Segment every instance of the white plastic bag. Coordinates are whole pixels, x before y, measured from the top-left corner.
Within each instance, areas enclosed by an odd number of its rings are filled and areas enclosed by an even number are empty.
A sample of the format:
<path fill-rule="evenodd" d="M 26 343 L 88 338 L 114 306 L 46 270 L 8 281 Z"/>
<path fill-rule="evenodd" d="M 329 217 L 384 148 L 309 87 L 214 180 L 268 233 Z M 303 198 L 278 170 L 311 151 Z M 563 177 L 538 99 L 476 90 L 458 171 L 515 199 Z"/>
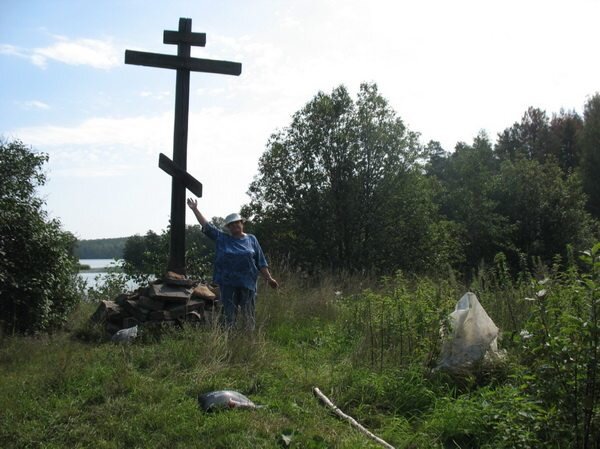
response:
<path fill-rule="evenodd" d="M 112 336 L 111 341 L 119 343 L 130 343 L 137 337 L 138 329 L 137 325 L 130 328 L 122 329 L 117 332 Z"/>
<path fill-rule="evenodd" d="M 449 315 L 450 333 L 442 348 L 438 369 L 446 369 L 452 371 L 462 371 L 469 370 L 473 365 L 482 361 L 487 357 L 493 357 L 498 355 L 497 340 L 499 331 L 497 327 L 488 315 L 474 293 L 468 291 L 458 302 L 454 311 Z"/>

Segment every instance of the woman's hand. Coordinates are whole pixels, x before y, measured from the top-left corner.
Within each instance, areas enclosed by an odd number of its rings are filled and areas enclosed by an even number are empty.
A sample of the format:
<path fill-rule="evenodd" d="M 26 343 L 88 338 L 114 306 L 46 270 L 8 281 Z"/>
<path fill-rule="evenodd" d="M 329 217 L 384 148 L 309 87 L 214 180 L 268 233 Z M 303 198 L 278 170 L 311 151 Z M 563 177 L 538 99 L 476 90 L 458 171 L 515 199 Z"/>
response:
<path fill-rule="evenodd" d="M 187 201 L 188 208 L 189 206 L 191 210 L 196 210 L 197 208 L 197 204 L 198 204 L 197 200 L 190 198 L 188 198 Z"/>
<path fill-rule="evenodd" d="M 275 289 L 278 288 L 279 284 L 278 283 L 275 279 L 271 277 L 272 278 L 267 279 L 267 281 L 270 287 Z"/>
<path fill-rule="evenodd" d="M 268 267 L 265 266 L 260 269 L 260 271 L 262 275 L 267 282 L 270 287 L 276 289 L 279 285 L 277 281 L 273 278 L 270 272 Z"/>
<path fill-rule="evenodd" d="M 192 210 L 199 223 L 204 227 L 208 222 L 205 217 L 201 214 L 197 207 L 198 203 L 196 199 L 191 198 L 187 198 L 187 203 L 188 207 Z"/>

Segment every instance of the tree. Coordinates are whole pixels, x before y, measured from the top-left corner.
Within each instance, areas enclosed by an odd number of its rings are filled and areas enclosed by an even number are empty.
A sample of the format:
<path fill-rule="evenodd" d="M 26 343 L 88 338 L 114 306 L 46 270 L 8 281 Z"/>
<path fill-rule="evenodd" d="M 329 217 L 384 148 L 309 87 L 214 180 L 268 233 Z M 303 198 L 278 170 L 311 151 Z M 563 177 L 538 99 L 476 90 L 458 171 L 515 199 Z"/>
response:
<path fill-rule="evenodd" d="M 565 177 L 559 165 L 554 161 L 542 163 L 533 160 L 519 159 L 515 161 L 504 161 L 497 176 L 498 192 L 498 212 L 504 216 L 511 225 L 507 243 L 510 251 L 516 258 L 520 252 L 530 257 L 537 256 L 549 263 L 556 254 L 566 254 L 567 245 L 571 244 L 581 249 L 592 244 L 592 225 L 591 218 L 585 209 L 586 198 L 582 191 L 580 178 L 575 173 Z"/>
<path fill-rule="evenodd" d="M 141 280 L 146 279 L 151 275 L 158 277 L 162 276 L 166 273 L 169 252 L 170 228 L 158 234 L 150 230 L 143 236 L 135 235 L 128 238 L 125 243 L 123 252 L 124 270 L 127 274 Z M 186 271 L 189 276 L 197 278 L 205 278 L 210 276 L 211 263 L 214 256 L 214 244 L 204 235 L 199 225 L 186 226 Z M 213 224 L 222 226 L 223 219 L 219 217 L 212 218 Z"/>
<path fill-rule="evenodd" d="M 550 124 L 550 144 L 549 153 L 553 155 L 560 166 L 565 173 L 569 173 L 576 169 L 580 162 L 580 151 L 578 139 L 583 125 L 581 117 L 575 111 L 567 111 L 561 110 L 559 114 L 553 114 Z"/>
<path fill-rule="evenodd" d="M 440 185 L 439 193 L 436 197 L 440 212 L 457 227 L 465 256 L 465 264 L 461 267 L 468 270 L 483 261 L 490 263 L 498 252 L 506 253 L 512 266 L 517 267 L 524 256 L 526 261 L 537 255 L 548 262 L 557 254 L 564 254 L 569 243 L 582 249 L 591 243 L 593 224 L 584 207 L 585 201 L 579 176 L 571 170 L 564 171 L 559 164 L 559 159 L 540 147 L 536 152 L 549 156 L 542 162 L 528 156 L 532 152 L 526 152 L 523 148 L 531 148 L 536 139 L 531 139 L 528 146 L 515 146 L 515 151 L 509 159 L 505 157 L 506 145 L 494 148 L 486 135 L 480 132 L 471 145 L 458 143 L 454 153 L 445 155 L 438 150 L 434 151 L 426 168 L 429 175 L 437 179 Z M 573 116 L 560 115 L 565 122 L 578 122 Z M 562 136 L 569 134 L 561 131 Z"/>
<path fill-rule="evenodd" d="M 76 286 L 77 262 L 73 255 L 75 240 L 73 235 L 62 230 L 59 220 L 50 220 L 43 208 L 44 203 L 36 194 L 36 188 L 46 182 L 41 166 L 49 159 L 46 155 L 34 152 L 19 141 L 0 141 L 0 328 L 7 332 L 36 332 L 54 329 L 62 325 L 80 298 Z"/>
<path fill-rule="evenodd" d="M 78 240 L 75 252 L 77 257 L 81 259 L 122 259 L 124 246 L 127 237 L 122 237 L 120 238 L 92 239 L 88 240 Z"/>
<path fill-rule="evenodd" d="M 502 160 L 509 160 L 514 161 L 518 158 L 524 158 L 541 162 L 555 160 L 566 174 L 576 168 L 580 161 L 579 134 L 583 125 L 582 119 L 576 112 L 562 110 L 557 114 L 553 114 L 550 120 L 545 111 L 538 108 L 530 107 L 524 114 L 520 122 L 505 130 L 499 134 L 495 150 L 496 155 Z"/>
<path fill-rule="evenodd" d="M 351 213 L 349 201 L 355 196 L 357 185 L 353 176 L 353 155 L 357 149 L 353 143 L 351 119 L 354 113 L 354 104 L 345 88 L 339 87 L 329 95 L 320 93 L 301 111 L 294 114 L 291 126 L 274 134 L 267 145 L 268 149 L 259 160 L 259 177 L 250 185 L 249 192 L 252 198 L 250 208 L 246 208 L 245 213 L 253 215 L 259 233 L 266 228 L 272 230 L 282 239 L 277 246 L 270 247 L 271 252 L 278 250 L 283 257 L 286 251 L 295 256 L 297 262 L 307 262 L 318 254 L 319 262 L 328 266 L 337 266 L 350 249 L 346 245 L 353 223 L 347 219 Z M 275 236 L 270 236 L 268 246 L 274 241 Z"/>
<path fill-rule="evenodd" d="M 551 140 L 550 125 L 546 112 L 538 108 L 530 107 L 524 114 L 520 123 L 516 123 L 510 128 L 508 128 L 499 135 L 495 150 L 497 155 L 504 160 L 514 160 L 518 157 L 524 157 L 528 159 L 534 159 L 543 162 L 547 158 Z"/>
<path fill-rule="evenodd" d="M 425 152 L 427 155 L 427 163 L 425 167 L 427 174 L 438 179 L 444 179 L 450 155 L 441 145 L 438 141 L 430 140 L 425 148 Z"/>
<path fill-rule="evenodd" d="M 376 268 L 388 271 L 398 268 L 417 269 L 430 253 L 425 235 L 432 230 L 428 224 L 436 221 L 428 218 L 436 214 L 429 183 L 423 179 L 420 162 L 425 153 L 418 141 L 418 134 L 408 130 L 373 84 L 362 84 L 355 102 L 344 87 L 340 86 L 328 94 L 320 92 L 299 111 L 295 113 L 290 126 L 273 134 L 259 162 L 259 173 L 249 188 L 251 203 L 244 208 L 244 213 L 252 217 L 257 235 L 261 235 L 266 249 L 276 256 L 289 258 L 292 263 L 311 269 L 319 268 L 352 270 Z"/>
<path fill-rule="evenodd" d="M 494 195 L 497 188 L 497 175 L 499 164 L 488 136 L 482 132 L 473 141 L 472 146 L 461 142 L 457 144 L 454 152 L 446 157 L 445 161 L 438 156 L 434 161 L 436 165 L 429 164 L 428 171 L 437 175 L 441 188 L 438 198 L 441 213 L 448 219 L 460 226 L 462 236 L 461 240 L 465 255 L 463 268 L 474 267 L 483 260 L 491 260 L 496 253 L 504 248 L 509 230 L 509 224 L 504 216 L 497 212 L 498 202 Z"/>
<path fill-rule="evenodd" d="M 600 218 L 600 94 L 596 94 L 589 99 L 584 108 L 584 121 L 580 136 L 581 158 L 580 170 L 583 182 L 584 190 L 588 196 L 588 209 L 594 217 Z"/>

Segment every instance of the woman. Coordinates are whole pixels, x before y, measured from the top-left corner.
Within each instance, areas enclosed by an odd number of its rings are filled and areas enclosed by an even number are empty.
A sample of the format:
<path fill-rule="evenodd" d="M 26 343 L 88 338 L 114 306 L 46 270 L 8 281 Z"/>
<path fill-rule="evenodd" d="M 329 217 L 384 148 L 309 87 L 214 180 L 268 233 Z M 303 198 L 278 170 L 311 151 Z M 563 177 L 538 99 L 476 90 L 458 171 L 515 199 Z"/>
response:
<path fill-rule="evenodd" d="M 272 288 L 278 288 L 278 283 L 271 275 L 263 252 L 255 236 L 251 234 L 244 233 L 244 225 L 241 216 L 235 213 L 227 216 L 225 220 L 225 225 L 229 233 L 219 230 L 204 217 L 197 208 L 197 200 L 190 198 L 186 202 L 201 225 L 203 231 L 208 237 L 216 242 L 216 253 L 213 278 L 220 288 L 220 295 L 227 326 L 232 327 L 235 323 L 237 306 L 240 306 L 247 323 L 247 328 L 254 329 L 255 323 L 255 302 L 258 273 L 260 272 Z"/>

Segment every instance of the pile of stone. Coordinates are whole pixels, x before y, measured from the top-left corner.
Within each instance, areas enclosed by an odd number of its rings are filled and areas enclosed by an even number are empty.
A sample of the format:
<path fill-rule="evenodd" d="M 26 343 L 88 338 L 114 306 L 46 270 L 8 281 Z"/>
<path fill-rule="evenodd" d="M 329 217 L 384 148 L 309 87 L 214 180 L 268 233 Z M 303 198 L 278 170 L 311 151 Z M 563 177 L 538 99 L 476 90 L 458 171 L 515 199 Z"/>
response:
<path fill-rule="evenodd" d="M 118 295 L 113 301 L 107 300 L 101 301 L 98 308 L 91 318 L 93 322 L 104 325 L 107 332 L 111 335 L 122 329 L 129 328 L 138 325 L 180 325 L 185 322 L 199 324 L 212 322 L 217 317 L 220 310 L 219 294 L 218 287 L 185 278 L 170 272 L 163 280 L 154 281 L 147 286 L 130 293 Z"/>

